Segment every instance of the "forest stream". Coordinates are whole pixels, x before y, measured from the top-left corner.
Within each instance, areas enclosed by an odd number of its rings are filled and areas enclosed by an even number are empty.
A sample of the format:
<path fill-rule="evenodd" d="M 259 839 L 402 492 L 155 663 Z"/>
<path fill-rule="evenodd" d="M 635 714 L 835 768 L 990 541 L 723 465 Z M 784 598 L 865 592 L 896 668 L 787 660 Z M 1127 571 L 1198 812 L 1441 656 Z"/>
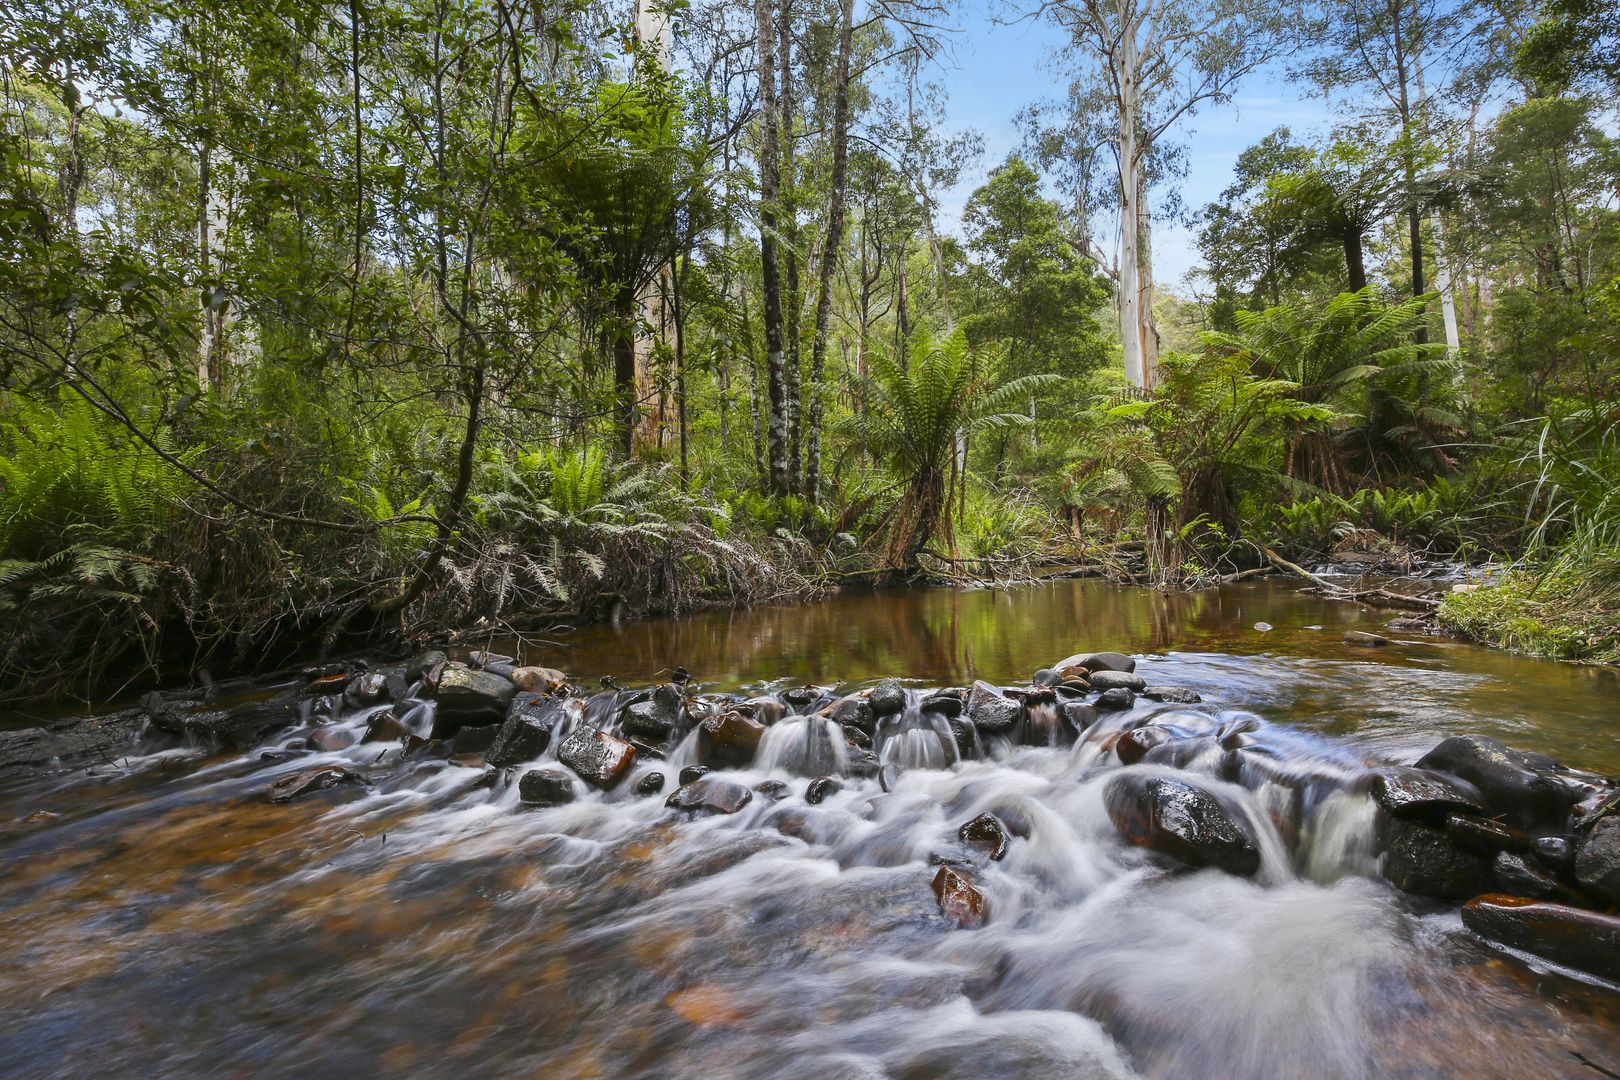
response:
<path fill-rule="evenodd" d="M 1400 892 L 1381 875 L 1369 770 L 1416 762 L 1448 736 L 1474 733 L 1558 762 L 1579 777 L 1620 775 L 1620 679 L 1614 669 L 1560 665 L 1385 626 L 1397 613 L 1314 597 L 1272 581 L 1173 595 L 1087 580 L 1013 590 L 846 593 L 818 602 L 587 627 L 524 647 L 491 641 L 490 651 L 566 673 L 575 690 L 534 698 L 529 749 L 447 732 L 422 672 L 391 702 L 344 676 L 257 692 L 297 701 L 298 722 L 231 753 L 173 740 L 79 767 L 0 772 L 0 1071 L 12 1076 L 879 1077 L 1596 1077 L 1620 1075 L 1620 986 L 1478 938 L 1450 902 Z M 1119 800 L 1173 787 L 1221 816 L 1227 840 L 1177 861 L 1129 837 Z M 1113 709 L 1066 698 L 1053 666 L 1093 649 L 1129 654 L 1136 664 L 1082 663 Z M 594 783 L 567 749 L 595 728 L 606 745 L 635 742 L 618 775 Z M 697 721 L 723 714 L 756 734 L 745 755 Z M 629 689 L 663 684 L 682 668 L 692 679 L 662 728 L 664 698 Z M 977 697 L 990 712 L 1010 701 L 1007 726 L 965 724 Z M 342 781 L 292 798 L 312 769 Z"/>

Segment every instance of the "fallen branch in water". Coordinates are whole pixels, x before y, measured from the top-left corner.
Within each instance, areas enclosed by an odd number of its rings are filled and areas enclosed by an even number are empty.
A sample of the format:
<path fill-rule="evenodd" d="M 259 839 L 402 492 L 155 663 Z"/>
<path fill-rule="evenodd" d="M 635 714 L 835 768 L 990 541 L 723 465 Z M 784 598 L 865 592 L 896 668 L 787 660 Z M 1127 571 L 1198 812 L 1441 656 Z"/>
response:
<path fill-rule="evenodd" d="M 1285 559 L 1269 548 L 1262 548 L 1263 552 L 1269 561 L 1277 567 L 1311 582 L 1325 594 L 1334 599 L 1357 601 L 1380 600 L 1395 606 L 1408 607 L 1420 610 L 1428 610 L 1438 607 L 1441 601 L 1437 599 L 1417 596 L 1396 592 L 1380 587 L 1362 590 L 1349 589 L 1324 579 Z"/>

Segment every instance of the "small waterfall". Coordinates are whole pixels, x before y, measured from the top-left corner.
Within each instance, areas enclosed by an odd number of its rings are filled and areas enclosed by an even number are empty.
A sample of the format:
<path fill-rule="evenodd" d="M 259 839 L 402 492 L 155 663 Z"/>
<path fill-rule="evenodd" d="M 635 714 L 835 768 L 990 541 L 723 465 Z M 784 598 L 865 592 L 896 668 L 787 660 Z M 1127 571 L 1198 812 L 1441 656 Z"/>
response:
<path fill-rule="evenodd" d="M 817 716 L 798 716 L 779 721 L 768 729 L 761 740 L 756 759 L 758 766 L 766 771 L 784 771 L 797 775 L 816 776 L 841 774 L 847 770 L 848 750 L 842 729 L 835 721 Z"/>
<path fill-rule="evenodd" d="M 958 760 L 959 754 L 954 735 L 947 720 L 939 714 L 921 709 L 922 694 L 909 688 L 906 692 L 906 706 L 902 712 L 879 720 L 874 738 L 874 748 L 883 764 L 896 766 L 902 769 L 947 769 Z"/>

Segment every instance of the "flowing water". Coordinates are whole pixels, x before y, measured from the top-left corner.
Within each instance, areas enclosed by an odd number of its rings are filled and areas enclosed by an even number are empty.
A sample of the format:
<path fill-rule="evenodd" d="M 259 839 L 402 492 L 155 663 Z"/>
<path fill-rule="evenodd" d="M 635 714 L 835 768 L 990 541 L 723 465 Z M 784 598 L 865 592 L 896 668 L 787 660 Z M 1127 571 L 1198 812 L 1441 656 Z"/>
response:
<path fill-rule="evenodd" d="M 942 720 L 909 694 L 875 734 L 886 783 L 850 777 L 817 805 L 805 800 L 807 778 L 849 768 L 849 751 L 834 724 L 786 706 L 749 767 L 725 775 L 751 785 L 774 777 L 790 794 L 779 802 L 757 795 L 739 814 L 686 820 L 630 783 L 534 811 L 519 806 L 515 784 L 487 784 L 484 769 L 447 760 L 378 760 L 379 743 L 289 760 L 254 753 L 205 756 L 182 747 L 55 774 L 0 779 L 0 1073 L 17 1076 L 540 1076 L 546 1077 L 1602 1077 L 1620 1074 L 1620 991 L 1488 949 L 1464 931 L 1454 909 L 1409 901 L 1376 878 L 1371 806 L 1353 779 L 1370 763 L 1413 760 L 1447 733 L 1481 731 L 1571 766 L 1620 773 L 1616 673 L 1516 658 L 1421 635 L 1372 650 L 1343 641 L 1349 629 L 1378 631 L 1392 614 L 1332 603 L 1263 583 L 1192 595 L 1158 594 L 1078 581 L 1013 592 L 941 591 L 835 597 L 825 603 L 594 628 L 530 647 L 528 659 L 566 669 L 587 686 L 602 673 L 640 684 L 682 664 L 712 689 L 749 693 L 813 683 L 847 689 L 881 676 L 911 677 L 918 689 L 979 679 L 1022 686 L 1033 671 L 1078 650 L 1121 649 L 1150 683 L 1198 690 L 1197 706 L 1143 703 L 1106 717 L 1072 746 L 1020 745 L 988 737 L 965 761 Z M 1261 865 L 1253 880 L 1213 871 L 1176 872 L 1120 840 L 1103 806 L 1103 789 L 1120 774 L 1110 736 L 1150 715 L 1189 750 L 1133 771 L 1189 775 L 1233 809 L 1259 840 Z M 1000 816 L 1015 835 L 1003 861 L 977 860 L 973 872 L 989 906 L 983 927 L 953 925 L 934 898 L 931 858 L 963 855 L 956 827 L 984 811 Z M 325 760 L 365 769 L 369 791 L 346 788 L 272 805 L 264 794 L 275 780 Z M 609 694 L 570 707 L 569 724 L 612 723 Z M 1022 724 L 1024 743 L 1046 744 L 1057 726 L 1036 705 Z M 1241 771 L 1221 768 L 1216 739 L 1237 736 L 1251 748 Z M 695 754 L 691 738 L 651 766 L 672 775 Z M 405 723 L 426 732 L 431 704 L 405 714 Z M 336 722 L 358 732 L 364 709 Z"/>

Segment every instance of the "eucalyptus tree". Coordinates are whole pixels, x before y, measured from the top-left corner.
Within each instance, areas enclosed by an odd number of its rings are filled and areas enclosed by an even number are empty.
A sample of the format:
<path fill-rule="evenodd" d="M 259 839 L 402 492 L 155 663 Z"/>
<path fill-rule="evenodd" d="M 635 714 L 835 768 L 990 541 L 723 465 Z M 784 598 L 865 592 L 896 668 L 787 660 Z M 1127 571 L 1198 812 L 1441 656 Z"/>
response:
<path fill-rule="evenodd" d="M 1149 388 L 1154 382 L 1158 351 L 1157 334 L 1152 324 L 1153 288 L 1150 267 L 1152 212 L 1145 202 L 1146 168 L 1157 145 L 1177 123 L 1207 103 L 1227 101 L 1239 80 L 1284 52 L 1294 25 L 1288 4 L 1270 0 L 1051 0 L 1037 10 L 1068 35 L 1069 54 L 1081 69 L 1081 81 L 1108 101 L 1113 115 L 1120 212 L 1118 281 L 1121 336 L 1127 377 L 1138 387 Z"/>

